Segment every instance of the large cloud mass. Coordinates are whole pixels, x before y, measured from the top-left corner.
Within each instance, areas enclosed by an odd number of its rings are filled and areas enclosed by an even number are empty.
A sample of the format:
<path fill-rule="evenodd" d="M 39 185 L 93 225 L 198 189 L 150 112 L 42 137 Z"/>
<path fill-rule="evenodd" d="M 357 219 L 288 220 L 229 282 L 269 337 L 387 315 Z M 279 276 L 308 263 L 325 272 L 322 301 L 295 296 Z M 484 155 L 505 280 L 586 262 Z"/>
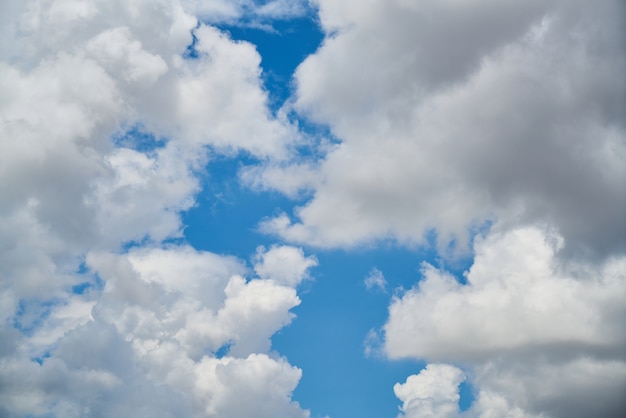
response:
<path fill-rule="evenodd" d="M 199 174 L 213 153 L 246 153 L 260 159 L 285 159 L 296 136 L 291 126 L 270 116 L 261 79 L 260 58 L 252 44 L 233 41 L 213 27 L 197 23 L 194 7 L 186 9 L 177 1 L 103 1 L 49 0 L 41 1 L 3 1 L 0 7 L 0 372 L 0 416 L 38 416 L 80 417 L 93 416 L 181 417 L 308 416 L 290 397 L 302 373 L 270 349 L 270 337 L 293 319 L 289 310 L 300 303 L 295 288 L 315 263 L 296 248 L 282 247 L 260 252 L 256 256 L 267 261 L 258 277 L 250 277 L 247 267 L 236 259 L 161 242 L 182 235 L 181 212 L 193 206 L 200 187 Z M 289 271 L 277 272 L 271 261 L 277 251 L 290 256 Z M 250 12 L 253 3 L 242 2 L 237 10 Z M 273 4 L 274 14 L 279 14 L 282 2 Z M 128 243 L 142 244 L 127 251 Z"/>
<path fill-rule="evenodd" d="M 295 213 L 294 219 L 284 215 L 265 222 L 264 227 L 288 239 L 326 247 L 349 246 L 373 240 L 391 238 L 404 242 L 422 242 L 426 232 L 436 228 L 442 248 L 453 239 L 462 246 L 467 243 L 467 230 L 487 222 L 549 222 L 565 237 L 567 251 L 601 257 L 626 250 L 626 208 L 625 131 L 626 95 L 625 14 L 623 2 L 617 0 L 585 1 L 402 1 L 319 1 L 320 17 L 327 36 L 321 48 L 297 69 L 295 108 L 319 122 L 326 123 L 341 141 L 317 166 L 317 179 L 302 175 L 301 187 L 313 189 L 313 198 Z M 276 175 L 274 166 L 266 171 L 264 186 L 292 192 L 294 167 L 289 167 L 287 181 Z"/>
<path fill-rule="evenodd" d="M 474 264 L 466 274 L 467 284 L 460 284 L 452 275 L 425 263 L 422 270 L 423 278 L 414 289 L 409 290 L 391 303 L 388 321 L 384 328 L 384 351 L 392 358 L 411 357 L 463 365 L 471 374 L 478 391 L 476 404 L 470 412 L 477 416 L 505 416 L 586 417 L 591 416 L 620 417 L 626 409 L 624 394 L 626 390 L 626 332 L 623 326 L 626 315 L 626 256 L 614 258 L 599 266 L 591 266 L 575 262 L 561 263 L 554 257 L 562 241 L 561 237 L 538 228 L 524 228 L 502 233 L 494 233 L 476 243 Z M 408 382 L 397 394 L 405 402 L 418 394 Z M 406 416 L 431 416 L 420 409 Z"/>
<path fill-rule="evenodd" d="M 624 417 L 626 385 L 626 191 L 626 10 L 622 0 L 423 0 L 315 0 L 325 41 L 296 69 L 293 95 L 275 117 L 268 109 L 258 53 L 251 43 L 234 41 L 207 21 L 270 28 L 266 22 L 308 14 L 307 1 L 206 0 L 7 0 L 0 2 L 0 416 L 117 417 L 309 417 L 291 397 L 302 373 L 271 347 L 271 336 L 294 319 L 291 310 L 301 302 L 296 290 L 318 261 L 301 249 L 282 244 L 258 248 L 250 267 L 237 258 L 202 251 L 171 239 L 183 237 L 182 213 L 194 206 L 202 185 L 200 175 L 215 155 L 245 155 L 258 164 L 241 170 L 240 179 L 255 188 L 309 198 L 294 212 L 265 219 L 259 228 L 291 242 L 324 247 L 347 247 L 389 239 L 402 244 L 421 244 L 436 236 L 442 261 L 459 249 L 476 256 L 464 279 L 425 262 L 415 288 L 394 294 L 380 349 L 390 358 L 417 358 L 430 364 L 392 389 L 401 402 L 400 416 Z M 333 138 L 307 138 L 288 118 L 294 116 L 327 126 Z M 459 384 L 466 379 L 476 397 L 467 412 L 459 409 Z M 386 290 L 385 272 L 373 270 L 365 285 Z"/>
<path fill-rule="evenodd" d="M 620 0 L 602 0 L 597 2 L 548 0 L 526 1 L 349 1 L 318 0 L 321 23 L 327 37 L 317 52 L 306 59 L 297 70 L 294 108 L 316 122 L 327 124 L 340 143 L 326 150 L 325 157 L 308 164 L 275 164 L 242 177 L 258 188 L 275 188 L 293 196 L 300 187 L 312 197 L 292 214 L 282 214 L 263 222 L 262 228 L 291 241 L 324 247 L 347 247 L 389 239 L 406 244 L 425 243 L 435 234 L 440 255 L 460 250 L 474 253 L 475 259 L 463 285 L 451 274 L 424 263 L 420 283 L 391 303 L 382 349 L 390 358 L 420 358 L 437 364 L 395 388 L 406 416 L 458 416 L 456 389 L 460 374 L 440 367 L 441 362 L 461 366 L 476 389 L 476 400 L 468 416 L 623 416 L 626 388 L 625 323 L 626 183 L 626 9 Z M 483 230 L 485 237 L 472 240 L 475 232 Z"/>
<path fill-rule="evenodd" d="M 290 401 L 290 395 L 300 378 L 302 372 L 270 352 L 270 336 L 292 320 L 290 309 L 300 303 L 294 288 L 278 284 L 270 278 L 246 281 L 240 274 L 246 270 L 236 259 L 197 251 L 187 247 L 137 249 L 126 254 L 91 253 L 86 262 L 104 283 L 103 291 L 56 300 L 49 308 L 50 312 L 41 319 L 44 323 L 18 339 L 3 359 L 1 403 L 7 416 L 33 416 L 50 412 L 60 416 L 208 416 L 212 417 L 273 416 L 307 417 L 308 413 Z M 246 392 L 244 401 L 240 394 Z"/>

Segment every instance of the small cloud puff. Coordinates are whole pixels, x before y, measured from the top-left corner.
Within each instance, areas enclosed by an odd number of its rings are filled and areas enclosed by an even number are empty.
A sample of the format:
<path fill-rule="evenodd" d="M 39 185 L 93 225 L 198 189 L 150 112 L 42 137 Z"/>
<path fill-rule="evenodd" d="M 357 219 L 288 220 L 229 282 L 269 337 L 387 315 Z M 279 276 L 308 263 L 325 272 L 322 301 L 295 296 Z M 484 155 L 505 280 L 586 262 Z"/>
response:
<path fill-rule="evenodd" d="M 311 256 L 305 257 L 303 249 L 290 246 L 278 246 L 274 245 L 268 249 L 262 246 L 258 247 L 255 259 L 254 269 L 257 275 L 262 279 L 271 280 L 277 283 L 288 286 L 295 287 L 301 282 L 309 277 L 309 269 L 318 265 L 318 262 L 315 256 Z"/>
<path fill-rule="evenodd" d="M 458 368 L 445 364 L 430 364 L 417 375 L 410 375 L 404 384 L 396 383 L 393 389 L 395 394 L 403 403 L 399 417 L 412 418 L 450 418 L 457 417 L 459 413 L 459 401 L 460 397 L 458 388 L 461 382 L 465 380 L 464 373 Z"/>
<path fill-rule="evenodd" d="M 386 285 L 387 287 L 387 282 L 382 272 L 376 268 L 373 268 L 370 272 L 368 276 L 365 278 L 364 283 L 367 289 L 371 291 L 378 290 L 387 293 Z"/>

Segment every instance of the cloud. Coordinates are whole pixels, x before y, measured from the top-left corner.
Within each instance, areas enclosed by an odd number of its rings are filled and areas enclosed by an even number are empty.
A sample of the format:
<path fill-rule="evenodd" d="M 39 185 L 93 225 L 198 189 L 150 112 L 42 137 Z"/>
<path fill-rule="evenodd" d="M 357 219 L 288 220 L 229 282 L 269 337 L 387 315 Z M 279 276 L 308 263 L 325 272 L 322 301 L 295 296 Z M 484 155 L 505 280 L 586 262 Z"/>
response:
<path fill-rule="evenodd" d="M 394 384 L 394 393 L 403 403 L 400 416 L 415 418 L 438 417 L 454 417 L 459 415 L 459 408 L 458 404 L 460 397 L 458 391 L 458 386 L 466 378 L 461 370 L 453 366 L 442 364 L 430 364 L 417 375 L 409 376 L 404 384 Z"/>
<path fill-rule="evenodd" d="M 485 223 L 497 221 L 515 225 L 539 222 L 552 224 L 566 239 L 567 253 L 603 258 L 626 250 L 624 217 L 626 196 L 621 190 L 626 178 L 623 162 L 626 151 L 626 135 L 622 115 L 626 106 L 626 85 L 621 76 L 626 69 L 623 51 L 623 5 L 617 0 L 603 0 L 592 7 L 586 1 L 534 1 L 526 2 L 479 0 L 470 2 L 442 1 L 411 2 L 372 0 L 365 8 L 361 1 L 318 1 L 322 26 L 327 35 L 322 46 L 297 68 L 295 109 L 316 122 L 327 124 L 341 142 L 320 161 L 316 183 L 303 178 L 301 188 L 313 187 L 312 198 L 291 215 L 265 221 L 264 228 L 288 240 L 323 247 L 345 247 L 391 238 L 402 243 L 424 243 L 428 232 L 436 229 L 441 251 L 451 242 L 466 250 L 472 232 Z M 266 180 L 267 187 L 290 191 L 295 188 L 292 176 L 281 187 L 273 166 Z"/>
<path fill-rule="evenodd" d="M 195 205 L 203 171 L 214 155 L 245 155 L 260 164 L 240 170 L 243 182 L 258 190 L 278 189 L 292 197 L 311 198 L 296 211 L 267 220 L 259 228 L 293 242 L 324 247 L 351 246 L 382 239 L 421 244 L 434 230 L 442 252 L 449 245 L 475 251 L 476 258 L 463 286 L 448 272 L 424 263 L 419 285 L 392 301 L 383 334 L 371 333 L 370 350 L 379 336 L 388 358 L 422 358 L 434 363 L 396 388 L 404 416 L 457 414 L 458 383 L 464 374 L 477 391 L 469 416 L 620 416 L 626 379 L 624 317 L 626 169 L 623 7 L 617 0 L 583 1 L 393 1 L 316 0 L 325 43 L 296 70 L 294 97 L 274 116 L 262 81 L 261 58 L 253 45 L 236 41 L 207 22 L 258 24 L 309 13 L 306 2 L 91 0 L 5 0 L 0 8 L 0 416 L 306 417 L 310 414 L 291 399 L 302 372 L 271 349 L 271 336 L 294 320 L 292 309 L 301 303 L 296 290 L 318 261 L 298 247 L 281 245 L 258 249 L 250 266 L 235 258 L 170 243 L 184 233 L 181 214 Z M 305 136 L 286 116 L 292 110 L 314 122 L 328 125 L 337 144 L 324 140 L 309 161 L 297 152 Z M 382 274 L 372 270 L 371 286 L 385 286 Z M 484 238 L 471 236 L 486 223 L 491 229 Z"/>
<path fill-rule="evenodd" d="M 392 303 L 386 328 L 387 350 L 391 356 L 400 357 L 407 355 L 442 359 L 446 358 L 485 359 L 498 353 L 523 351 L 529 347 L 558 348 L 562 344 L 576 351 L 585 352 L 593 347 L 616 356 L 626 339 L 626 335 L 619 331 L 619 324 L 625 313 L 619 302 L 625 295 L 624 269 L 626 260 L 622 257 L 595 268 L 574 263 L 559 267 L 555 257 L 560 245 L 559 238 L 537 228 L 524 228 L 505 233 L 495 233 L 476 243 L 474 263 L 466 275 L 467 285 L 460 284 L 452 275 L 426 264 L 422 268 L 423 279 L 417 286 Z"/>
<path fill-rule="evenodd" d="M 133 38 L 128 27 L 117 27 L 103 32 L 91 39 L 86 45 L 86 51 L 112 73 L 121 74 L 123 80 L 129 83 L 135 83 L 140 82 L 149 85 L 153 83 L 168 70 L 167 65 L 161 57 L 143 50 L 141 43 Z"/>
<path fill-rule="evenodd" d="M 186 8 L 202 18 L 212 22 L 226 22 L 232 24 L 240 24 L 247 21 L 262 21 L 270 19 L 286 19 L 299 17 L 307 13 L 308 9 L 308 0 L 294 0 L 290 1 L 282 0 L 273 0 L 261 2 L 250 0 L 213 0 L 209 1 L 189 0 L 181 0 Z"/>
<path fill-rule="evenodd" d="M 199 56 L 197 60 L 177 61 L 180 66 L 181 76 L 176 85 L 175 96 L 170 98 L 176 105 L 173 121 L 169 115 L 160 114 L 161 119 L 169 122 L 166 127 L 190 143 L 209 144 L 224 152 L 244 150 L 259 158 L 270 158 L 279 159 L 289 157 L 289 146 L 300 137 L 297 131 L 284 120 L 274 119 L 267 108 L 268 98 L 261 81 L 260 56 L 251 44 L 244 42 L 233 42 L 225 34 L 210 26 L 202 26 L 193 33 L 197 38 L 196 49 Z"/>
<path fill-rule="evenodd" d="M 373 268 L 370 272 L 368 276 L 365 278 L 364 283 L 368 291 L 369 290 L 377 289 L 383 292 L 386 292 L 387 281 L 386 281 L 382 272 L 376 268 Z"/>
<path fill-rule="evenodd" d="M 384 350 L 390 358 L 414 358 L 464 365 L 481 391 L 476 408 L 493 408 L 504 399 L 511 409 L 517 408 L 529 415 L 562 416 L 618 416 L 623 409 L 623 392 L 626 387 L 626 360 L 623 349 L 626 339 L 622 325 L 626 312 L 622 302 L 626 294 L 626 259 L 622 257 L 611 259 L 599 267 L 572 261 L 564 263 L 556 258 L 557 251 L 563 245 L 561 237 L 543 229 L 531 227 L 504 232 L 494 232 L 475 243 L 475 262 L 466 274 L 467 284 L 461 284 L 450 274 L 425 264 L 422 270 L 423 279 L 414 288 L 392 302 L 387 323 L 384 328 Z M 480 412 L 477 416 L 494 416 L 503 414 Z"/>
<path fill-rule="evenodd" d="M 257 248 L 256 261 L 254 269 L 259 278 L 272 280 L 277 283 L 294 287 L 298 285 L 301 281 L 309 277 L 307 272 L 310 268 L 318 265 L 317 259 L 313 256 L 305 257 L 302 249 L 289 246 L 273 246 L 267 250 L 263 247 Z"/>
<path fill-rule="evenodd" d="M 316 123 L 327 124 L 340 143 L 309 164 L 255 169 L 254 186 L 297 195 L 297 190 L 309 192 L 310 199 L 291 214 L 281 214 L 262 223 L 261 229 L 293 242 L 328 248 L 351 247 L 389 239 L 408 245 L 423 244 L 435 233 L 440 256 L 448 256 L 450 247 L 476 256 L 463 285 L 452 274 L 423 263 L 422 280 L 411 290 L 391 302 L 381 348 L 391 359 L 410 358 L 452 366 L 454 377 L 426 371 L 395 387 L 405 416 L 533 416 L 550 417 L 621 416 L 626 408 L 622 400 L 626 385 L 623 322 L 625 231 L 626 195 L 622 191 L 625 180 L 626 132 L 622 115 L 626 107 L 624 44 L 624 7 L 617 1 L 607 0 L 590 7 L 585 1 L 498 2 L 487 0 L 407 3 L 403 1 L 342 2 L 319 0 L 320 19 L 326 37 L 321 47 L 298 67 L 295 78 L 297 89 L 293 109 Z M 476 399 L 469 411 L 461 413 L 457 406 L 461 368 L 475 390 Z M 376 330 L 367 336 L 366 353 L 380 351 Z M 448 388 L 440 397 L 422 396 L 420 389 Z M 473 241 L 473 235 L 481 229 L 491 231 Z"/>
<path fill-rule="evenodd" d="M 624 390 L 624 363 L 598 361 L 582 358 L 573 362 L 556 366 L 542 362 L 530 371 L 527 364 L 517 364 L 510 370 L 504 370 L 490 362 L 473 370 L 476 375 L 473 382 L 474 401 L 470 408 L 462 412 L 459 408 L 459 384 L 467 378 L 460 368 L 446 364 L 430 364 L 417 375 L 410 375 L 404 384 L 397 383 L 394 387 L 395 394 L 403 403 L 400 416 L 413 417 L 433 417 L 438 416 L 471 418 L 476 417 L 533 417 L 537 418 L 552 417 L 581 417 L 594 416 L 621 417 L 625 405 L 619 394 Z M 527 411 L 520 406 L 528 408 L 529 404 L 533 404 Z M 589 390 L 594 392 L 593 397 L 588 394 Z"/>
<path fill-rule="evenodd" d="M 77 303 L 86 296 L 74 295 L 72 305 L 55 305 L 43 325 L 35 328 L 31 336 L 21 336 L 18 350 L 4 357 L 2 379 L 10 388 L 0 394 L 6 413 L 20 415 L 41 414 L 47 411 L 63 416 L 87 416 L 136 413 L 143 417 L 155 412 L 158 416 L 247 416 L 254 410 L 257 416 L 305 417 L 309 414 L 289 399 L 300 378 L 301 371 L 270 351 L 270 337 L 294 318 L 289 310 L 301 302 L 293 288 L 262 279 L 247 280 L 238 274 L 247 269 L 234 258 L 196 251 L 189 247 L 138 248 L 125 254 L 90 253 L 86 262 L 103 283 L 103 292 L 91 294 L 91 302 Z M 55 333 L 52 324 L 63 323 L 63 330 Z M 248 393 L 244 402 L 239 395 L 243 389 Z M 27 403 L 23 393 L 32 394 Z"/>
<path fill-rule="evenodd" d="M 12 140 L 0 141 L 2 212 L 1 230 L 3 275 L 19 296 L 55 293 L 53 288 L 75 285 L 74 267 L 83 253 L 90 249 L 117 249 L 123 242 L 147 239 L 155 242 L 182 234 L 179 213 L 192 207 L 199 187 L 197 176 L 209 159 L 207 149 L 230 154 L 243 151 L 265 159 L 284 159 L 293 139 L 291 126 L 270 116 L 260 77 L 260 57 L 251 45 L 233 41 L 212 27 L 201 26 L 195 31 L 198 59 L 183 59 L 198 21 L 177 3 L 159 2 L 149 6 L 144 2 L 56 2 L 6 2 L 3 7 L 12 17 L 1 46 L 0 72 L 3 95 L 0 107 L 1 135 Z M 128 139 L 137 133 L 154 139 L 156 143 L 144 148 Z"/>
<path fill-rule="evenodd" d="M 237 259 L 196 250 L 184 245 L 166 245 L 162 242 L 182 236 L 181 213 L 194 206 L 202 173 L 213 155 L 247 153 L 253 160 L 278 161 L 288 158 L 299 137 L 289 122 L 273 117 L 267 107 L 267 94 L 261 82 L 260 56 L 251 44 L 234 41 L 214 27 L 199 23 L 192 10 L 179 1 L 104 1 L 96 0 L 6 1 L 0 7 L 0 222 L 0 416 L 52 416 L 75 417 L 104 416 L 241 416 L 255 410 L 255 416 L 309 416 L 290 397 L 302 373 L 271 349 L 271 336 L 294 319 L 290 309 L 301 303 L 294 288 L 315 262 L 298 250 L 290 268 L 282 277 L 269 261 L 266 270 L 278 280 L 249 276 L 250 269 Z M 247 388 L 249 403 L 240 401 L 240 388 Z M 271 251 L 291 253 L 288 247 L 281 247 Z M 193 55 L 187 48 L 194 43 Z"/>
<path fill-rule="evenodd" d="M 88 13 L 81 12 L 83 3 L 55 1 L 19 5 L 8 2 L 4 7 L 14 15 L 7 30 L 12 42 L 2 44 L 0 69 L 3 97 L 0 112 L 2 137 L 13 139 L 0 142 L 1 185 L 2 242 L 11 251 L 3 252 L 5 276 L 19 277 L 24 289 L 49 291 L 44 283 L 68 283 L 68 279 L 46 280 L 57 266 L 72 262 L 86 248 L 115 248 L 122 242 L 147 238 L 157 241 L 182 233 L 178 214 L 194 205 L 194 195 L 200 190 L 196 176 L 208 161 L 207 146 L 225 153 L 248 152 L 260 158 L 284 158 L 288 153 L 292 128 L 270 116 L 260 79 L 259 56 L 250 44 L 234 42 L 214 28 L 202 26 L 196 30 L 198 59 L 183 59 L 184 50 L 192 41 L 191 32 L 198 22 L 175 2 L 160 2 L 153 7 L 144 2 L 88 2 Z M 125 138 L 133 129 L 163 141 L 155 149 L 140 149 L 131 145 L 113 144 L 111 138 Z M 80 14 L 54 12 L 60 7 Z"/>

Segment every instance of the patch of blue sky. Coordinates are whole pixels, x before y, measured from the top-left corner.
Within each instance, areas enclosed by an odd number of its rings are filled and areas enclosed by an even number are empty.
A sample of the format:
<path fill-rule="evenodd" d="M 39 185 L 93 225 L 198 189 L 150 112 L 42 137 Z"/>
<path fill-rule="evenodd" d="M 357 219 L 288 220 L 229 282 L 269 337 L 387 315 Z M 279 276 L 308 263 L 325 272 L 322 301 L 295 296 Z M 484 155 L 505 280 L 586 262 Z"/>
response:
<path fill-rule="evenodd" d="M 232 254 L 245 260 L 253 255 L 259 245 L 272 245 L 276 240 L 259 232 L 258 225 L 262 218 L 276 215 L 283 211 L 291 211 L 297 203 L 276 192 L 258 192 L 243 186 L 236 176 L 241 167 L 254 163 L 249 157 L 241 156 L 239 158 L 219 157 L 209 162 L 206 174 L 202 176 L 202 190 L 196 198 L 197 205 L 182 214 L 182 221 L 186 227 L 184 232 L 185 240 L 195 248 L 220 253 Z"/>
<path fill-rule="evenodd" d="M 186 240 L 194 247 L 218 252 L 229 252 L 243 258 L 250 256 L 258 245 L 266 245 L 276 242 L 273 238 L 257 233 L 259 219 L 285 212 L 291 213 L 297 203 L 278 193 L 269 192 L 259 193 L 243 187 L 238 180 L 238 172 L 242 167 L 258 164 L 258 160 L 244 153 L 240 153 L 235 156 L 217 156 L 211 159 L 202 178 L 202 191 L 197 197 L 197 205 L 182 214 Z M 237 22 L 220 24 L 210 23 L 228 34 L 234 41 L 246 41 L 255 45 L 262 59 L 263 80 L 269 99 L 269 107 L 275 116 L 278 111 L 293 94 L 292 76 L 297 66 L 320 45 L 323 38 L 315 13 L 311 8 L 305 15 L 290 19 L 281 19 L 265 22 L 261 25 L 246 19 Z M 288 117 L 305 137 L 305 141 L 298 144 L 295 151 L 301 159 L 317 161 L 324 156 L 320 144 L 327 141 L 338 142 L 327 127 L 311 122 L 290 111 Z M 198 54 L 195 48 L 197 39 L 192 30 L 192 41 L 183 55 L 186 59 L 197 59 Z M 141 129 L 130 133 L 129 137 L 134 138 Z M 128 243 L 126 249 L 141 243 Z"/>
<path fill-rule="evenodd" d="M 459 389 L 460 398 L 459 401 L 459 406 L 461 411 L 467 411 L 473 404 L 475 400 L 475 389 L 469 380 L 465 380 L 460 384 Z"/>
<path fill-rule="evenodd" d="M 291 325 L 278 332 L 272 339 L 274 349 L 303 371 L 303 377 L 294 393 L 294 399 L 316 416 L 378 418 L 397 415 L 399 402 L 393 392 L 393 385 L 420 371 L 426 363 L 413 360 L 390 361 L 381 355 L 365 355 L 366 341 L 371 330 L 379 331 L 386 321 L 391 298 L 415 286 L 421 278 L 420 268 L 423 260 L 451 272 L 462 280 L 462 274 L 471 264 L 471 256 L 453 262 L 443 259 L 437 254 L 434 231 L 427 238 L 427 244 L 410 248 L 386 241 L 351 250 L 322 250 L 305 247 L 305 253 L 317 255 L 320 265 L 312 270 L 313 281 L 303 283 L 298 291 L 303 303 L 292 311 L 298 316 Z M 211 159 L 202 178 L 202 190 L 196 199 L 197 205 L 182 214 L 185 241 L 197 249 L 234 255 L 243 260 L 250 260 L 259 245 L 269 246 L 278 242 L 277 238 L 259 233 L 259 221 L 283 213 L 294 213 L 295 208 L 305 202 L 301 199 L 292 200 L 279 193 L 253 191 L 241 184 L 236 173 L 243 167 L 260 163 L 252 157 L 241 153 L 236 156 L 215 157 Z M 218 25 L 219 29 L 229 33 L 232 39 L 254 43 L 262 58 L 263 80 L 269 95 L 271 111 L 276 113 L 294 94 L 293 73 L 302 60 L 317 49 L 323 38 L 316 18 L 311 14 L 292 19 L 269 22 L 273 30 L 244 23 Z M 298 126 L 306 141 L 298 150 L 300 158 L 314 161 L 323 158 L 322 142 L 339 143 L 327 126 L 318 125 L 291 111 L 287 116 Z M 387 292 L 367 290 L 364 281 L 373 268 L 381 270 L 387 282 Z M 467 409 L 473 400 L 471 384 L 465 382 L 461 387 L 461 409 Z M 187 58 L 192 59 L 196 57 L 194 43 L 187 49 Z M 215 352 L 218 357 L 227 354 L 230 346 L 226 345 Z"/>
<path fill-rule="evenodd" d="M 51 352 L 49 350 L 42 354 L 42 355 L 31 359 L 31 361 L 33 361 L 42 366 L 45 361 L 45 360 L 51 357 Z"/>
<path fill-rule="evenodd" d="M 82 295 L 88 294 L 92 292 L 98 292 L 104 290 L 104 281 L 96 274 L 92 274 L 90 275 L 86 275 L 84 276 L 86 280 L 79 283 L 71 287 L 71 291 L 73 294 Z"/>
<path fill-rule="evenodd" d="M 13 319 L 13 327 L 28 337 L 32 336 L 35 330 L 40 327 L 43 322 L 49 317 L 54 307 L 59 305 L 61 302 L 57 299 L 44 300 L 36 299 L 23 299 L 19 301 L 17 310 Z"/>
<path fill-rule="evenodd" d="M 83 258 L 83 260 L 79 265 L 78 269 L 76 269 L 75 274 L 80 278 L 84 280 L 76 284 L 71 287 L 71 293 L 79 295 L 83 295 L 95 291 L 101 291 L 104 287 L 104 281 L 100 278 L 98 274 L 92 273 Z"/>
<path fill-rule="evenodd" d="M 197 53 L 196 47 L 198 39 L 196 35 L 195 34 L 195 30 L 199 27 L 200 23 L 198 23 L 198 24 L 194 30 L 191 31 L 192 38 L 192 42 L 187 47 L 182 55 L 184 59 L 197 59 L 199 56 L 198 51 Z"/>
<path fill-rule="evenodd" d="M 228 355 L 232 346 L 232 342 L 228 342 L 220 347 L 220 348 L 213 353 L 216 358 L 220 359 Z"/>
<path fill-rule="evenodd" d="M 424 367 L 424 363 L 411 360 L 403 361 L 390 361 L 378 355 L 367 356 L 365 352 L 367 336 L 372 329 L 380 328 L 386 320 L 388 304 L 395 288 L 410 288 L 419 278 L 419 256 L 407 249 L 390 248 L 379 249 L 317 252 L 319 266 L 314 271 L 315 281 L 301 294 L 302 304 L 293 311 L 298 315 L 293 324 L 273 337 L 274 348 L 303 370 L 303 377 L 293 396 L 304 406 L 312 410 L 313 415 L 375 417 L 396 416 L 398 402 L 393 392 L 393 385 Z M 374 266 L 384 274 L 388 284 L 389 293 L 367 290 L 364 280 Z"/>
<path fill-rule="evenodd" d="M 84 294 L 90 289 L 93 287 L 93 283 L 86 281 L 87 282 L 82 282 L 76 285 L 72 286 L 71 291 L 72 289 L 72 293 L 77 294 Z"/>
<path fill-rule="evenodd" d="M 261 57 L 262 75 L 264 84 L 269 96 L 270 109 L 275 112 L 283 106 L 284 102 L 292 96 L 294 89 L 292 82 L 292 77 L 296 68 L 305 58 L 316 50 L 324 39 L 316 16 L 311 9 L 306 15 L 290 19 L 269 21 L 265 26 L 253 25 L 248 22 L 241 22 L 217 25 L 219 29 L 228 33 L 233 40 L 247 41 L 255 45 Z"/>
<path fill-rule="evenodd" d="M 154 151 L 165 146 L 167 139 L 162 137 L 157 137 L 144 126 L 140 123 L 137 123 L 113 134 L 110 139 L 114 146 L 122 148 L 128 148 L 140 152 L 149 154 Z"/>

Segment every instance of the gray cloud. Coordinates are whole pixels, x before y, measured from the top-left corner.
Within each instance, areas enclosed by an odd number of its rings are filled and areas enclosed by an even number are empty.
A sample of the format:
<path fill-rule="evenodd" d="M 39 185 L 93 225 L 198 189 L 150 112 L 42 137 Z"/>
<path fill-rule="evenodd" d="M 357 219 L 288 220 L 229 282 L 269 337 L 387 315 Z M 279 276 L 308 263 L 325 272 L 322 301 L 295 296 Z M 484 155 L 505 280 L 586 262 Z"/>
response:
<path fill-rule="evenodd" d="M 315 163 L 290 167 L 270 166 L 253 180 L 254 187 L 279 189 L 293 196 L 298 183 L 312 198 L 293 212 L 264 221 L 260 228 L 288 240 L 323 247 L 349 247 L 389 239 L 408 245 L 423 244 L 434 231 L 440 255 L 449 256 L 450 247 L 476 256 L 464 286 L 448 273 L 427 265 L 417 286 L 392 302 L 384 332 L 384 350 L 390 358 L 412 358 L 461 366 L 478 393 L 468 416 L 527 416 L 558 417 L 623 414 L 626 337 L 623 332 L 624 258 L 626 251 L 626 153 L 625 10 L 622 1 L 605 0 L 592 4 L 582 1 L 497 2 L 488 0 L 423 2 L 387 1 L 319 1 L 320 19 L 327 36 L 319 50 L 305 60 L 297 70 L 295 110 L 317 122 L 327 124 L 340 142 Z M 426 416 L 442 399 L 425 399 L 408 382 L 398 394 L 406 416 Z M 459 415 L 458 409 L 433 413 Z M 433 385 L 445 384 L 443 374 Z M 282 170 L 288 181 L 277 175 Z"/>
<path fill-rule="evenodd" d="M 592 6 L 585 2 L 538 1 L 534 2 L 421 2 L 415 5 L 404 2 L 374 2 L 365 10 L 350 2 L 320 2 L 322 23 L 330 33 L 322 47 L 298 68 L 296 109 L 317 121 L 328 124 L 342 142 L 320 163 L 317 182 L 303 179 L 301 186 L 313 190 L 313 198 L 295 213 L 294 220 L 282 217 L 266 222 L 264 227 L 290 240 L 322 246 L 344 246 L 391 237 L 403 242 L 422 242 L 426 231 L 437 229 L 444 249 L 450 239 L 467 242 L 467 230 L 488 220 L 509 224 L 545 222 L 558 228 L 566 240 L 566 250 L 579 255 L 606 257 L 626 250 L 624 216 L 626 205 L 624 158 L 626 146 L 623 116 L 626 106 L 626 86 L 621 75 L 626 68 L 623 50 L 623 5 L 607 0 Z M 293 191 L 293 177 L 285 186 L 272 167 L 265 186 Z"/>

